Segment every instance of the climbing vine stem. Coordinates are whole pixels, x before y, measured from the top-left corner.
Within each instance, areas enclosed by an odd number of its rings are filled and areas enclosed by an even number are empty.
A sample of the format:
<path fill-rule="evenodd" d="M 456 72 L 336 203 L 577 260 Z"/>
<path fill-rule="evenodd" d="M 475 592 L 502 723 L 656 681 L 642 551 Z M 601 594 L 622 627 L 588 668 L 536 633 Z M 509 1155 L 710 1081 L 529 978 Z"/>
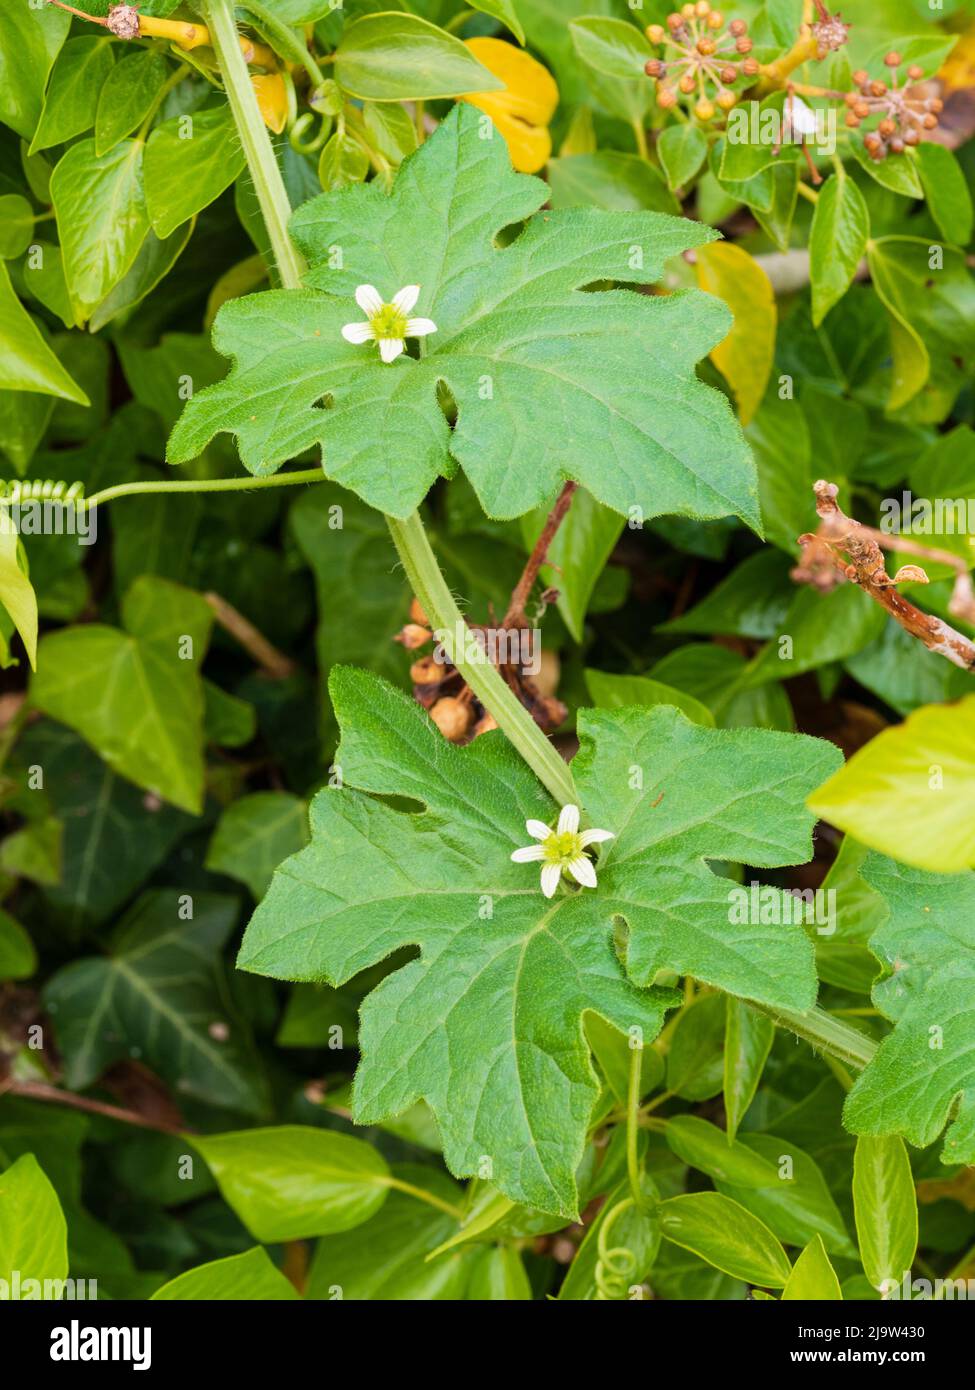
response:
<path fill-rule="evenodd" d="M 468 661 L 466 649 L 475 645 L 455 638 L 466 633 L 463 618 L 441 572 L 418 512 L 404 519 L 387 517 L 389 528 L 408 579 L 432 626 L 443 635 L 445 652 L 518 751 L 561 806 L 578 800 L 569 768 L 496 669 L 486 660 Z M 231 0 L 205 0 L 211 37 L 283 287 L 300 288 L 305 264 L 287 232 L 291 208 L 271 143 L 264 125 L 240 46 Z M 804 1013 L 754 1006 L 773 1020 L 844 1063 L 863 1068 L 877 1048 L 868 1037 L 817 1008 Z M 299 474 L 282 475 L 282 483 L 299 481 Z M 99 500 L 107 500 L 107 494 L 122 495 L 119 490 L 108 489 Z M 258 480 L 242 480 L 241 486 L 254 485 Z"/>

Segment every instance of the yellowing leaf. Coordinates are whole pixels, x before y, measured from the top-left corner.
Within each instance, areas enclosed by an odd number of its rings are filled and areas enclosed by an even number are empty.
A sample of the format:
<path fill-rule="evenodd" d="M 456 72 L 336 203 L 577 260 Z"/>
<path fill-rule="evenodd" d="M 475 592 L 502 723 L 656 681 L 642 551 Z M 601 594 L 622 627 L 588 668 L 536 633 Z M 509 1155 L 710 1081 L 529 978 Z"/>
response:
<path fill-rule="evenodd" d="M 951 92 L 975 86 L 975 24 L 972 24 L 961 36 L 937 75 L 944 86 L 946 95 Z"/>
<path fill-rule="evenodd" d="M 735 317 L 728 336 L 710 352 L 711 359 L 734 391 L 742 424 L 747 424 L 755 414 L 764 395 L 774 353 L 776 330 L 776 304 L 770 281 L 752 257 L 738 246 L 727 242 L 717 242 L 697 250 L 696 272 L 699 287 L 725 301 Z"/>
<path fill-rule="evenodd" d="M 265 125 L 276 134 L 280 134 L 284 130 L 288 113 L 288 96 L 285 81 L 280 72 L 252 75 L 251 81 Z"/>
<path fill-rule="evenodd" d="M 876 736 L 810 798 L 807 804 L 817 814 L 869 846 L 908 864 L 931 871 L 953 873 L 975 865 L 975 695 L 952 706 L 932 705 L 919 709 L 902 724 Z"/>
<path fill-rule="evenodd" d="M 535 173 L 545 165 L 551 153 L 551 141 L 548 128 L 559 102 L 558 87 L 548 70 L 528 53 L 501 40 L 490 38 L 474 38 L 465 43 L 479 62 L 506 84 L 503 91 L 467 94 L 461 98 L 490 116 L 506 143 L 515 169 L 524 173 Z"/>

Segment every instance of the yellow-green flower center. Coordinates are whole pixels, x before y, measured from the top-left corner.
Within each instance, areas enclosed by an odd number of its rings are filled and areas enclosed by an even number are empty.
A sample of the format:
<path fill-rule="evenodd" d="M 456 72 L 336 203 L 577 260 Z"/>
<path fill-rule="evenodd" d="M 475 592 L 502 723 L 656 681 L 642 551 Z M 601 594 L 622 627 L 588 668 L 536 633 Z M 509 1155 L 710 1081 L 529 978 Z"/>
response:
<path fill-rule="evenodd" d="M 545 859 L 548 863 L 558 864 L 565 866 L 583 854 L 583 847 L 581 835 L 577 832 L 568 832 L 560 833 L 555 831 L 542 843 Z"/>
<path fill-rule="evenodd" d="M 403 340 L 407 335 L 407 316 L 394 304 L 384 304 L 381 308 L 370 320 L 374 338 L 378 340 Z"/>

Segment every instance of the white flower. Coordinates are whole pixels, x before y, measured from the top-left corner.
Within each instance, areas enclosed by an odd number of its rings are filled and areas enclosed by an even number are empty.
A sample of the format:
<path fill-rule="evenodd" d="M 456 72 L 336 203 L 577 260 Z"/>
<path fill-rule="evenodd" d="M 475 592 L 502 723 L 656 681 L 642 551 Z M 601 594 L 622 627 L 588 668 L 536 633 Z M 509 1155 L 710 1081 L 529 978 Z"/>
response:
<path fill-rule="evenodd" d="M 786 101 L 786 110 L 788 119 L 792 129 L 795 133 L 804 136 L 816 135 L 817 121 L 816 113 L 797 95 L 791 92 Z"/>
<path fill-rule="evenodd" d="M 383 363 L 392 363 L 405 349 L 405 339 L 425 336 L 436 331 L 436 324 L 429 318 L 409 316 L 419 297 L 421 287 L 413 285 L 400 290 L 390 303 L 385 303 L 376 288 L 370 285 L 360 285 L 355 292 L 356 302 L 367 316 L 367 321 L 347 324 L 342 329 L 342 336 L 350 343 L 361 344 L 371 341 L 377 341 Z"/>
<path fill-rule="evenodd" d="M 511 855 L 512 860 L 519 863 L 541 861 L 541 888 L 547 899 L 555 894 L 563 872 L 567 872 L 582 886 L 595 888 L 598 882 L 593 862 L 583 854 L 587 846 L 614 838 L 613 832 L 594 828 L 579 833 L 580 810 L 575 804 L 562 807 L 556 830 L 535 819 L 527 820 L 526 825 L 527 832 L 541 843 L 516 850 Z"/>

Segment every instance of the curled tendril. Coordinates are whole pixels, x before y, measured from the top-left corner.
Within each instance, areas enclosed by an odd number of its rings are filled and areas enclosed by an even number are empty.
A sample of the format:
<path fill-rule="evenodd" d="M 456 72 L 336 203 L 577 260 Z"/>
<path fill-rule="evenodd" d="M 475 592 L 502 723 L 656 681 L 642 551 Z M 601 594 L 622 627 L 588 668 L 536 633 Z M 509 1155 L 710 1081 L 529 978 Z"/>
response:
<path fill-rule="evenodd" d="M 288 136 L 291 147 L 299 154 L 308 155 L 316 153 L 324 144 L 331 132 L 332 121 L 330 116 L 323 116 L 318 134 L 311 141 L 303 141 L 301 137 L 314 124 L 316 117 L 314 113 L 309 111 L 304 113 L 294 122 L 289 131 Z"/>
<path fill-rule="evenodd" d="M 622 1213 L 627 1209 L 636 1206 L 633 1198 L 629 1197 L 622 1200 L 610 1211 L 601 1225 L 597 1239 L 597 1249 L 598 1257 L 594 1273 L 597 1301 L 619 1300 L 626 1298 L 637 1268 L 637 1258 L 634 1252 L 626 1246 L 610 1247 L 608 1243 L 610 1231 Z"/>
<path fill-rule="evenodd" d="M 40 479 L 32 480 L 16 479 L 14 480 L 0 480 L 0 503 L 18 503 L 24 501 L 49 500 L 70 503 L 82 500 L 84 496 L 84 484 L 80 480 L 69 484 L 66 480 Z"/>

